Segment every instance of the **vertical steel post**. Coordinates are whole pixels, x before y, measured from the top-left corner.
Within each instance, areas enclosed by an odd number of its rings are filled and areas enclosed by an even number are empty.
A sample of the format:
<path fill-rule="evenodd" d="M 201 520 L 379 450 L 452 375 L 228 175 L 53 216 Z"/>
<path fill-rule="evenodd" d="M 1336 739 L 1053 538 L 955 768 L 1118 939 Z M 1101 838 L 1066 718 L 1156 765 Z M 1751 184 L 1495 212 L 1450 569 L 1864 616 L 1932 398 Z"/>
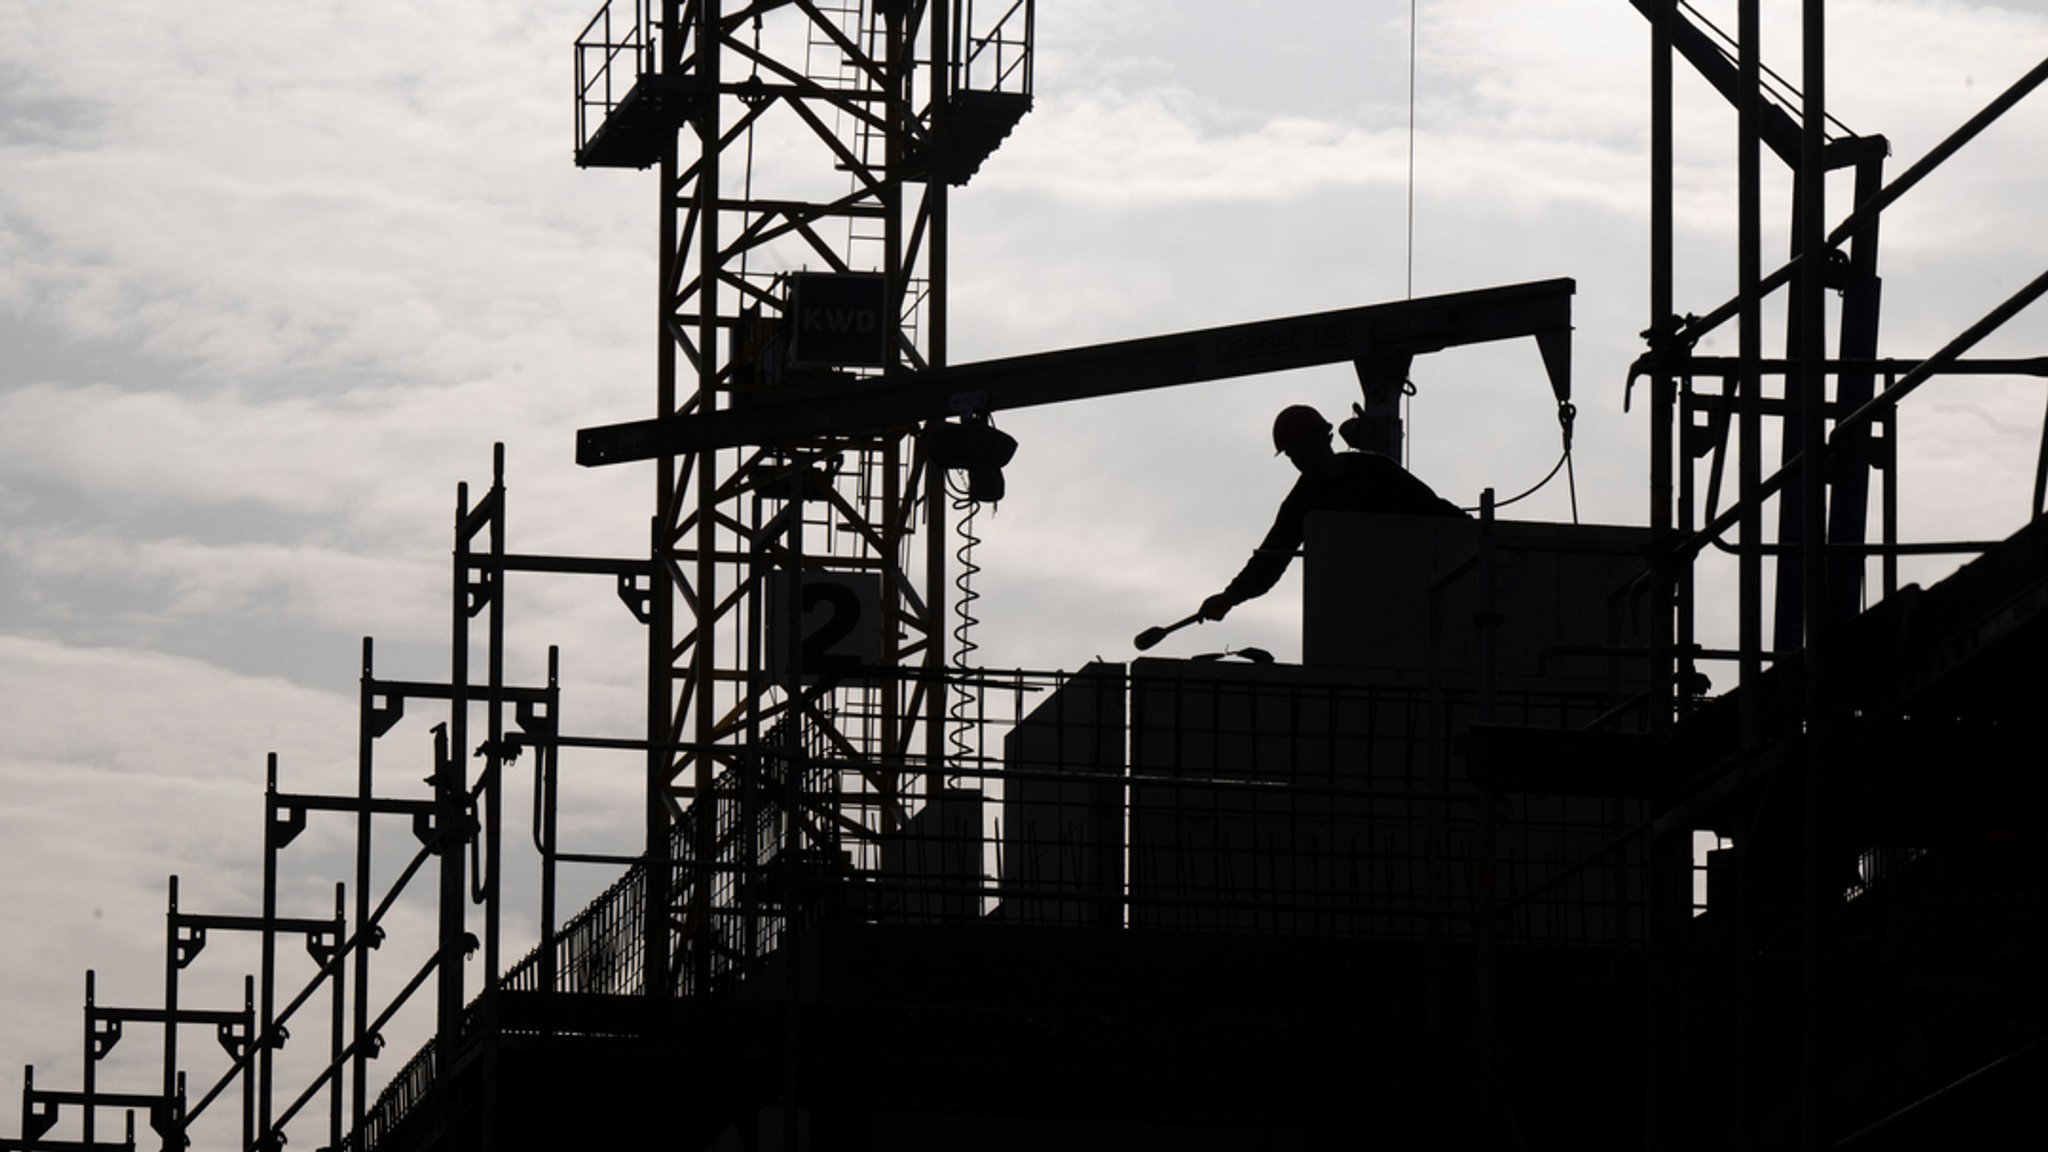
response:
<path fill-rule="evenodd" d="M 1798 302 L 1801 345 L 1799 409 L 1804 411 L 1800 511 L 1806 545 L 1801 558 L 1806 628 L 1804 683 L 1806 725 L 1802 819 L 1802 882 L 1804 913 L 1802 928 L 1802 1146 L 1812 1152 L 1828 1147 L 1825 1072 L 1822 1060 L 1822 967 L 1825 936 L 1822 921 L 1830 903 L 1825 896 L 1822 851 L 1823 778 L 1833 729 L 1828 696 L 1829 656 L 1825 539 L 1828 465 L 1826 426 L 1825 285 L 1821 272 L 1825 239 L 1825 0 L 1805 0 L 1802 39 L 1804 96 L 1799 230 L 1805 247 L 1806 274 L 1799 280 Z"/>
<path fill-rule="evenodd" d="M 942 775 L 947 754 L 946 719 L 951 688 L 946 675 L 949 632 L 947 614 L 948 547 L 951 521 L 945 473 L 926 453 L 924 483 L 926 517 L 925 564 L 926 611 L 929 624 L 925 654 L 925 751 L 929 781 Z"/>
<path fill-rule="evenodd" d="M 697 534 L 694 590 L 698 611 L 695 622 L 691 685 L 696 748 L 693 761 L 694 825 L 691 831 L 691 905 L 687 919 L 694 938 L 689 958 L 692 987 L 701 992 L 711 981 L 712 897 L 718 814 L 714 792 L 718 761 L 712 750 L 718 734 L 718 678 L 717 649 L 718 453 L 704 452 L 695 459 Z M 697 66 L 707 91 L 714 94 L 695 120 L 701 149 L 695 188 L 699 279 L 696 400 L 698 412 L 715 412 L 719 406 L 723 299 L 729 290 L 721 275 L 722 137 L 722 0 L 696 0 L 700 21 Z"/>
<path fill-rule="evenodd" d="M 361 670 L 359 681 L 359 714 L 354 892 L 354 960 L 351 1038 L 351 1105 L 353 1130 L 359 1132 L 364 1130 L 368 1100 L 370 957 L 376 931 L 370 923 L 371 909 L 370 899 L 372 826 L 370 801 L 373 793 L 373 749 L 376 736 L 372 638 L 365 636 L 362 641 Z"/>
<path fill-rule="evenodd" d="M 1476 791 L 1476 872 L 1474 879 L 1474 995 L 1477 1109 L 1482 1127 L 1476 1148 L 1493 1148 L 1498 1117 L 1493 1000 L 1493 954 L 1496 902 L 1495 796 L 1490 786 L 1475 773 L 1472 781 Z M 1481 494 L 1478 551 L 1479 695 L 1477 705 L 1477 723 L 1484 726 L 1494 723 L 1497 688 L 1497 646 L 1500 621 L 1494 489 L 1488 487 Z"/>
<path fill-rule="evenodd" d="M 1811 334 L 1805 319 L 1808 284 L 1826 280 L 1819 259 L 1804 259 L 1815 238 L 1807 234 L 1808 207 L 1818 196 L 1824 204 L 1825 167 L 1813 173 L 1803 158 L 1793 169 L 1792 218 L 1789 247 L 1790 267 L 1786 305 L 1786 360 L 1789 367 L 1784 381 L 1785 413 L 1781 421 L 1780 466 L 1802 468 L 1801 476 L 1812 474 L 1802 461 L 1809 425 L 1818 421 L 1825 433 L 1825 410 L 1807 408 L 1803 391 L 1803 376 Z M 1780 496 L 1777 531 L 1778 559 L 1774 574 L 1773 650 L 1787 652 L 1800 648 L 1807 618 L 1806 567 L 1802 559 L 1809 551 L 1822 549 L 1821 537 L 1808 534 L 1803 502 L 1789 485 Z"/>
<path fill-rule="evenodd" d="M 1760 29 L 1759 0 L 1738 0 L 1738 386 L 1735 392 L 1738 424 L 1740 530 L 1738 567 L 1739 599 L 1738 645 L 1740 748 L 1752 752 L 1762 742 L 1762 657 L 1761 358 Z M 1737 1032 L 1737 1147 L 1755 1147 L 1758 1139 L 1755 978 L 1754 949 L 1746 946 L 1758 919 L 1756 873 L 1761 857 L 1745 839 L 1738 847 L 1742 881 L 1738 934 L 1745 942 L 1738 959 Z"/>
<path fill-rule="evenodd" d="M 540 989 L 546 992 L 557 992 L 556 934 L 557 911 L 556 873 L 557 829 L 556 788 L 557 784 L 559 743 L 551 737 L 561 732 L 558 646 L 550 645 L 547 659 L 547 710 L 550 737 L 536 748 L 536 802 L 540 811 L 540 916 L 541 920 Z"/>
<path fill-rule="evenodd" d="M 243 1148 L 256 1147 L 256 1103 L 257 1089 L 253 1072 L 248 1063 L 254 1052 L 252 1047 L 243 1053 L 241 1117 Z M 259 1036 L 257 1020 L 258 1015 L 254 977 L 244 976 L 244 1022 L 247 1027 L 249 1043 L 254 1044 Z M 179 1072 L 176 1081 L 180 1117 L 184 1115 L 185 1074 Z M 337 1066 L 334 1077 L 339 1080 L 340 1072 Z M 339 1148 L 338 1138 L 333 1147 Z"/>
<path fill-rule="evenodd" d="M 1674 935 L 1678 927 L 1670 911 L 1673 889 L 1689 878 L 1689 845 L 1654 836 L 1646 847 L 1648 914 L 1645 926 L 1649 960 L 1649 985 L 1646 991 L 1645 1144 L 1652 1151 L 1674 1147 L 1680 1130 L 1682 1029 Z M 1691 667 L 1689 658 L 1674 659 L 1674 639 L 1690 642 L 1690 602 L 1674 636 L 1678 558 L 1674 555 L 1673 483 L 1680 469 L 1689 482 L 1692 457 L 1676 446 L 1676 382 L 1660 358 L 1651 378 L 1650 524 L 1652 537 L 1650 660 L 1651 692 L 1649 724 L 1652 735 L 1669 736 L 1678 684 Z M 1651 10 L 1651 226 L 1649 331 L 1653 340 L 1661 340 L 1674 319 L 1674 192 L 1673 27 L 1675 0 L 1660 0 Z M 1690 483 L 1685 503 L 1689 520 Z"/>
<path fill-rule="evenodd" d="M 803 645 L 801 631 L 804 563 L 801 471 L 792 473 L 785 558 L 789 575 L 782 625 L 788 646 L 784 661 L 789 674 L 789 730 L 781 748 L 783 837 L 780 845 L 782 925 L 780 944 L 782 955 L 783 1093 L 781 1123 L 783 1152 L 797 1152 L 801 1149 L 803 1024 L 801 1008 L 800 965 L 797 952 L 803 892 L 801 882 L 805 859 L 802 831 L 802 785 L 806 767 Z"/>
<path fill-rule="evenodd" d="M 177 1020 L 179 1004 L 179 942 L 178 938 L 179 878 L 171 874 L 167 885 L 166 939 L 164 985 L 165 1020 L 163 1042 L 162 1093 L 167 1100 L 171 1098 L 176 1086 L 177 1052 Z"/>
<path fill-rule="evenodd" d="M 642 919 L 642 991 L 649 997 L 662 998 L 670 994 L 668 975 L 672 940 L 670 906 L 675 873 L 669 795 L 677 717 L 672 642 L 676 588 L 672 580 L 673 542 L 666 522 L 673 503 L 673 457 L 659 461 L 660 487 L 670 498 L 661 499 L 650 522 L 650 554 L 654 560 L 648 611 L 648 703 L 645 814 L 646 833 Z"/>
<path fill-rule="evenodd" d="M 646 842 L 645 846 L 642 969 L 643 992 L 654 999 L 667 996 L 670 947 L 670 903 L 674 874 L 671 841 L 669 789 L 677 755 L 669 746 L 675 741 L 674 725 L 678 723 L 673 638 L 674 602 L 677 596 L 673 523 L 680 509 L 675 457 L 665 456 L 656 461 L 655 513 L 651 522 L 647 681 Z M 654 332 L 657 352 L 657 416 L 665 418 L 676 412 L 678 368 L 675 342 L 670 333 L 675 289 L 683 270 L 675 217 L 680 186 L 677 140 L 672 137 L 663 140 L 658 179 L 659 251 Z M 696 36 L 701 47 L 715 31 L 701 15 L 687 32 L 682 26 L 680 0 L 662 0 L 658 66 L 660 74 L 679 83 L 683 80 L 679 39 L 686 35 Z"/>
<path fill-rule="evenodd" d="M 470 877 L 469 902 L 482 901 L 484 969 L 478 996 L 487 1017 L 495 1018 L 500 972 L 500 943 L 503 781 L 508 759 L 504 750 L 504 636 L 507 571 L 504 563 L 506 526 L 505 444 L 496 441 L 493 447 L 492 484 L 487 498 L 489 543 L 487 567 L 483 569 L 483 589 L 488 598 L 486 626 L 486 673 L 488 697 L 485 711 L 486 735 L 481 784 L 482 813 L 469 835 L 483 837 L 482 852 L 473 854 L 482 875 Z M 476 1142 L 483 1149 L 495 1149 L 498 1139 L 497 1031 L 494 1026 L 485 1030 L 479 1060 Z M 467 795 L 466 772 L 456 774 Z M 458 764 L 466 753 L 458 746 Z"/>
<path fill-rule="evenodd" d="M 487 742 L 491 751 L 485 762 L 485 847 L 481 891 L 484 896 L 484 968 L 481 995 L 494 996 L 501 970 L 500 943 L 501 902 L 499 898 L 502 855 L 504 748 L 504 652 L 506 575 L 505 560 L 506 516 L 505 445 L 499 441 L 493 447 L 493 482 L 490 499 L 490 545 L 487 673 L 490 695 L 487 713 Z"/>
<path fill-rule="evenodd" d="M 1759 740 L 1762 657 L 1762 542 L 1761 459 L 1762 455 L 1761 300 L 1760 33 L 1759 0 L 1739 0 L 1738 189 L 1739 375 L 1738 406 L 1740 532 L 1739 559 L 1739 648 L 1743 745 L 1753 748 Z"/>
<path fill-rule="evenodd" d="M 1673 182 L 1673 119 L 1672 0 L 1661 0 L 1652 11 L 1651 84 L 1651 250 L 1649 331 L 1657 341 L 1674 319 Z M 1652 594 L 1656 617 L 1650 630 L 1654 702 L 1651 713 L 1652 730 L 1662 732 L 1670 725 L 1673 675 L 1671 664 L 1671 563 L 1665 558 L 1673 526 L 1674 440 L 1674 380 L 1661 364 L 1652 375 L 1650 508 L 1649 521 L 1657 557 L 1653 571 Z"/>
<path fill-rule="evenodd" d="M 463 947 L 467 899 L 463 825 L 466 818 L 465 753 L 468 747 L 469 665 L 469 588 L 471 548 L 468 524 L 471 509 L 467 482 L 458 484 L 451 569 L 450 706 L 446 725 L 436 727 L 434 781 L 435 812 L 432 849 L 438 860 L 435 1066 L 438 1075 L 452 1074 L 459 1049 L 464 1002 Z M 452 1123 L 457 1105 L 453 1092 L 439 1094 L 451 1137 L 459 1144 L 459 1128 Z"/>
<path fill-rule="evenodd" d="M 930 678 L 925 682 L 926 795 L 936 795 L 942 786 L 946 753 L 945 720 L 950 689 L 944 680 L 949 636 L 946 615 L 947 548 L 950 522 L 945 473 L 927 458 L 924 486 L 926 497 L 926 612 L 929 623 L 924 665 Z M 949 182 L 941 177 L 927 183 L 929 300 L 927 346 L 931 367 L 945 367 L 949 356 L 947 295 Z M 969 31 L 953 24 L 960 0 L 938 0 L 930 5 L 930 97 L 934 113 L 935 168 L 943 171 L 950 163 L 951 133 L 947 110 L 956 82 L 955 37 Z"/>
<path fill-rule="evenodd" d="M 347 937 L 346 904 L 346 885 L 338 881 L 335 886 L 333 950 L 323 964 L 326 979 L 331 982 L 330 1055 L 328 1086 L 329 1105 L 330 1149 L 341 1149 L 344 1132 L 343 1103 L 346 965 L 342 946 Z"/>
<path fill-rule="evenodd" d="M 1881 432 L 1883 444 L 1884 494 L 1881 508 L 1882 540 L 1885 546 L 1881 568 L 1884 596 L 1889 598 L 1898 592 L 1898 552 L 1899 505 L 1897 488 L 1898 450 L 1896 408 L 1887 408 L 1876 417 L 1874 423 Z M 1886 379 L 1887 391 L 1896 381 L 1896 376 L 1888 373 Z M 2048 429 L 2048 417 L 2044 417 L 2044 429 Z"/>
<path fill-rule="evenodd" d="M 255 1040 L 257 1081 L 259 1144 L 273 1148 L 277 1143 L 272 1129 L 274 1073 L 273 1051 L 277 1045 L 275 1011 L 276 966 L 277 864 L 280 846 L 277 841 L 275 813 L 277 809 L 278 779 L 278 758 L 274 752 L 267 755 L 264 818 L 264 855 L 262 885 L 262 924 L 260 933 L 259 990 L 259 1026 Z"/>
<path fill-rule="evenodd" d="M 82 1111 L 82 1141 L 88 1147 L 94 1142 L 97 1086 L 96 1067 L 99 1059 L 96 1052 L 93 1024 L 94 1019 L 96 972 L 89 968 L 85 975 Z"/>
<path fill-rule="evenodd" d="M 883 274 L 889 310 L 885 358 L 888 372 L 904 369 L 908 347 L 902 320 L 915 296 L 904 257 L 904 225 L 906 142 L 915 104 L 916 42 L 907 29 L 901 6 L 877 5 L 867 18 L 880 21 L 885 97 L 884 173 L 876 196 L 883 210 Z M 902 440 L 894 437 L 880 449 L 886 512 L 877 529 L 881 543 L 883 600 L 882 662 L 890 667 L 896 664 L 896 614 L 901 611 L 896 518 L 896 479 L 901 460 Z M 897 831 L 897 812 L 903 808 L 908 773 L 893 769 L 878 774 L 875 782 L 881 792 L 881 827 L 884 835 Z M 895 746 L 895 727 L 900 721 L 901 682 L 890 677 L 877 687 L 881 700 L 878 736 L 884 757 Z M 933 127 L 938 131 L 944 115 L 934 114 Z"/>
<path fill-rule="evenodd" d="M 750 710 L 745 719 L 745 744 L 740 753 L 740 864 L 735 883 L 748 891 L 761 892 L 769 873 L 762 867 L 763 853 L 761 830 L 764 749 L 762 719 L 758 710 Z M 745 636 L 749 692 L 757 696 L 768 689 L 770 680 L 765 637 L 773 607 L 776 576 L 772 560 L 772 537 L 762 529 L 773 518 L 763 514 L 768 494 L 757 492 L 753 500 L 752 523 L 756 526 L 748 541 L 749 570 L 745 578 L 755 591 L 755 616 Z M 743 934 L 740 955 L 751 963 L 765 955 L 763 899 L 748 898 L 740 916 Z M 773 623 L 779 636 L 787 622 L 779 619 Z"/>

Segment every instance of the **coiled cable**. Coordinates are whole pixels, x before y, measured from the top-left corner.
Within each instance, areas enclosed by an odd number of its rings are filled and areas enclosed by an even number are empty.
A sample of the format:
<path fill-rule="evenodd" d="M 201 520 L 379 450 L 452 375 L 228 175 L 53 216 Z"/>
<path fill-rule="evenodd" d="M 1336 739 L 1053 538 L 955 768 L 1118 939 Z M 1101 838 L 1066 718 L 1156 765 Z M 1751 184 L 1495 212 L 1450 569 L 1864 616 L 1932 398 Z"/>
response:
<path fill-rule="evenodd" d="M 944 484 L 953 510 L 957 514 L 956 529 L 960 541 L 954 553 L 957 569 L 952 583 L 958 595 L 953 608 L 957 620 L 951 632 L 954 643 L 951 661 L 955 668 L 964 672 L 970 668 L 969 656 L 979 647 L 972 637 L 972 627 L 979 622 L 970 606 L 981 597 L 973 588 L 974 577 L 981 570 L 972 557 L 980 539 L 975 533 L 974 524 L 982 503 L 969 497 L 967 483 L 948 470 Z M 973 750 L 969 737 L 974 727 L 971 711 L 973 696 L 963 677 L 950 688 L 947 737 L 952 756 L 957 764 L 964 764 Z"/>

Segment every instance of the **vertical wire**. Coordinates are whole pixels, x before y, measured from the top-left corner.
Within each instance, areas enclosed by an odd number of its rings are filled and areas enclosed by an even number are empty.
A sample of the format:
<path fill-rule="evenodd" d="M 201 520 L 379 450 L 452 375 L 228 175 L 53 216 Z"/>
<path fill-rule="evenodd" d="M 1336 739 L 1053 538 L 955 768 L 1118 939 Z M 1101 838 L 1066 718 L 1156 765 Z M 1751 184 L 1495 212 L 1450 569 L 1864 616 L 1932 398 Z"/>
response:
<path fill-rule="evenodd" d="M 1408 71 L 1408 108 L 1406 222 L 1406 298 L 1413 299 L 1415 177 L 1417 8 L 1419 0 L 1410 0 Z"/>
<path fill-rule="evenodd" d="M 751 203 L 754 168 L 755 125 L 753 121 L 749 121 L 746 135 L 742 202 Z M 760 16 L 757 12 L 753 25 L 753 45 L 756 61 L 759 60 L 762 24 Z M 748 275 L 751 246 L 741 248 L 740 257 L 740 279 L 744 282 Z M 742 226 L 750 229 L 754 221 L 751 212 L 744 212 Z M 757 62 L 749 79 L 759 79 L 759 66 Z"/>
<path fill-rule="evenodd" d="M 1417 12 L 1419 0 L 1410 0 L 1408 71 L 1408 113 L 1405 258 L 1406 271 L 1405 299 L 1413 300 L 1414 256 L 1416 100 L 1417 42 Z M 1402 433 L 1399 451 L 1400 462 L 1407 466 L 1413 466 L 1412 439 L 1413 401 L 1404 384 L 1403 393 L 1398 403 L 1406 408 L 1401 425 Z"/>

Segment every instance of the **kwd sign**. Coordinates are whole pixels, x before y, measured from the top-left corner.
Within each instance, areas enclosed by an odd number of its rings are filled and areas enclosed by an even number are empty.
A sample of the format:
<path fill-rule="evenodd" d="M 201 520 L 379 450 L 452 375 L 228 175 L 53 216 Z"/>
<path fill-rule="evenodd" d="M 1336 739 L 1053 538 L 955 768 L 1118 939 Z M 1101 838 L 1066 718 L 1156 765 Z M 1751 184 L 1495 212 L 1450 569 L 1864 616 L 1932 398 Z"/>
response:
<path fill-rule="evenodd" d="M 890 321 L 885 278 L 877 273 L 798 273 L 791 276 L 788 318 L 791 324 L 792 360 L 801 365 L 840 367 L 878 367 L 886 365 Z"/>

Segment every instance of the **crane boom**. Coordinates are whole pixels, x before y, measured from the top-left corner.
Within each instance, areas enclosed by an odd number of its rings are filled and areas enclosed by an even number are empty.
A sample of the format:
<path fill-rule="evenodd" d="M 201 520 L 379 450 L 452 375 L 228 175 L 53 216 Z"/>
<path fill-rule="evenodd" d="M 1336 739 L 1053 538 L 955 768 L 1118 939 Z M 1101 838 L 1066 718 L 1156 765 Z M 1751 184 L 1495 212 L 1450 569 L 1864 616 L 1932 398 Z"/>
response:
<path fill-rule="evenodd" d="M 1365 367 L 1461 345 L 1535 336 L 1552 388 L 1561 403 L 1570 397 L 1570 279 L 1555 279 L 964 364 L 858 380 L 791 387 L 738 399 L 732 409 L 580 429 L 576 461 L 588 467 L 744 445 L 769 445 L 822 436 L 859 434 L 912 425 L 923 420 L 1033 406 L 1350 361 Z"/>

